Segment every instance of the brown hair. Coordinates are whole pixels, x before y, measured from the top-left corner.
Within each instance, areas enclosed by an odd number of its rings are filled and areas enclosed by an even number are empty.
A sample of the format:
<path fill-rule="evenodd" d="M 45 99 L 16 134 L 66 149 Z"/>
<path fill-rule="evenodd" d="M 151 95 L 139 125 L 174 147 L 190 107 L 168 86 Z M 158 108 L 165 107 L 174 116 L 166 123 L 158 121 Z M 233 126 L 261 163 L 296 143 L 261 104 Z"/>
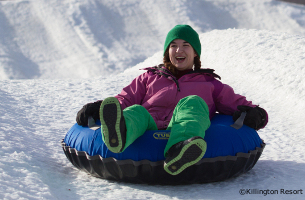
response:
<path fill-rule="evenodd" d="M 169 56 L 169 49 L 168 47 L 164 54 L 163 61 L 165 67 L 169 70 L 175 75 L 176 75 L 177 71 L 175 66 L 171 63 Z M 200 57 L 197 55 L 194 59 L 194 70 L 197 70 L 201 68 L 201 64 Z"/>

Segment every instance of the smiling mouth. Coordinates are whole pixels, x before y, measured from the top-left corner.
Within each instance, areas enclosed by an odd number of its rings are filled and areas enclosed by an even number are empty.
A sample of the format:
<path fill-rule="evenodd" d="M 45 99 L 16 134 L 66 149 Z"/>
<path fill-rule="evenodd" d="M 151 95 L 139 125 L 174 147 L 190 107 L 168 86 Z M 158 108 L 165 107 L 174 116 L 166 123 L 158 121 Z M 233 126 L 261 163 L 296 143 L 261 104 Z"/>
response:
<path fill-rule="evenodd" d="M 185 57 L 176 57 L 176 60 L 179 62 L 183 62 L 185 59 Z"/>

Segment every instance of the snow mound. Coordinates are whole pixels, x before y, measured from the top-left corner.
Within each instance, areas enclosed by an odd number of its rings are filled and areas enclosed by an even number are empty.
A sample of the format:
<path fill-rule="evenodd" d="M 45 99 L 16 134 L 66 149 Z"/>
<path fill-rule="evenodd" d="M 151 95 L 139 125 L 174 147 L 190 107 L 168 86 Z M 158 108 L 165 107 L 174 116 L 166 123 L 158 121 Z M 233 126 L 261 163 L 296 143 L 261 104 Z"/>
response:
<path fill-rule="evenodd" d="M 40 0 L 38 1 L 0 1 L 0 80 L 11 79 L 74 79 L 106 76 L 120 72 L 137 64 L 162 49 L 165 37 L 168 31 L 177 24 L 189 24 L 200 33 L 208 32 L 215 29 L 242 28 L 249 29 L 268 30 L 292 34 L 305 35 L 304 6 L 298 6 L 277 1 L 267 0 L 256 1 L 252 0 L 246 1 L 230 0 L 206 1 L 190 0 L 186 1 L 176 0 L 169 1 L 157 0 L 144 1 L 136 0 L 105 0 L 101 1 L 91 0 L 86 1 L 72 0 Z"/>

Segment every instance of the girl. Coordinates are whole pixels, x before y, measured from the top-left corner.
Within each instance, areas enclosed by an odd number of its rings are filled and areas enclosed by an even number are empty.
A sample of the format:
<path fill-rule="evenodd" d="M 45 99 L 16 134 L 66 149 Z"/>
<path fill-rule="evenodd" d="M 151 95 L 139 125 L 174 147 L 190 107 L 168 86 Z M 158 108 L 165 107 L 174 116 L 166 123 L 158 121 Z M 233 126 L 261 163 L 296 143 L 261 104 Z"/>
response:
<path fill-rule="evenodd" d="M 210 127 L 210 120 L 217 112 L 228 115 L 232 115 L 235 122 L 242 112 L 248 112 L 243 123 L 257 130 L 264 127 L 267 123 L 268 119 L 266 111 L 258 106 L 254 105 L 243 96 L 234 93 L 233 89 L 229 86 L 219 81 L 220 77 L 211 69 L 202 69 L 200 59 L 201 49 L 201 45 L 198 34 L 193 28 L 188 25 L 176 25 L 167 35 L 164 46 L 164 53 L 163 64 L 149 68 L 145 68 L 146 72 L 136 78 L 116 96 L 107 98 L 105 100 L 87 104 L 79 111 L 76 120 L 79 125 L 86 126 L 88 121 L 88 117 L 92 116 L 95 120 L 100 119 L 103 140 L 110 151 L 118 153 L 123 151 L 147 130 L 155 130 L 166 129 L 171 131 L 164 153 L 166 158 L 164 162 L 164 170 L 172 175 L 176 175 L 182 172 L 186 168 L 197 163 L 205 154 L 207 145 L 204 139 L 205 131 Z"/>

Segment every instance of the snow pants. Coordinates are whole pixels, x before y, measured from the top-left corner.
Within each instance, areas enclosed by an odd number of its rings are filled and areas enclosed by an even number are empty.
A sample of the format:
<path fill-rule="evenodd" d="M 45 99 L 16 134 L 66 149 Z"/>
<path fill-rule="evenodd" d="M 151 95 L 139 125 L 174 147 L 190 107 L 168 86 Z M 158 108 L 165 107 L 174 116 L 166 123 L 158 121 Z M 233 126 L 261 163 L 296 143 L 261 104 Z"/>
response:
<path fill-rule="evenodd" d="M 177 143 L 188 139 L 195 136 L 205 137 L 205 132 L 209 127 L 211 123 L 209 117 L 209 110 L 207 105 L 204 100 L 200 97 L 195 95 L 191 95 L 184 98 L 180 100 L 173 111 L 173 115 L 167 129 L 171 131 L 167 144 L 164 150 L 164 155 L 167 156 L 166 154 L 170 147 Z M 139 105 L 134 105 L 123 109 L 123 115 L 125 120 L 127 132 L 126 135 L 126 142 L 123 151 L 147 130 L 158 130 L 157 126 L 154 120 L 147 110 L 143 106 Z"/>

